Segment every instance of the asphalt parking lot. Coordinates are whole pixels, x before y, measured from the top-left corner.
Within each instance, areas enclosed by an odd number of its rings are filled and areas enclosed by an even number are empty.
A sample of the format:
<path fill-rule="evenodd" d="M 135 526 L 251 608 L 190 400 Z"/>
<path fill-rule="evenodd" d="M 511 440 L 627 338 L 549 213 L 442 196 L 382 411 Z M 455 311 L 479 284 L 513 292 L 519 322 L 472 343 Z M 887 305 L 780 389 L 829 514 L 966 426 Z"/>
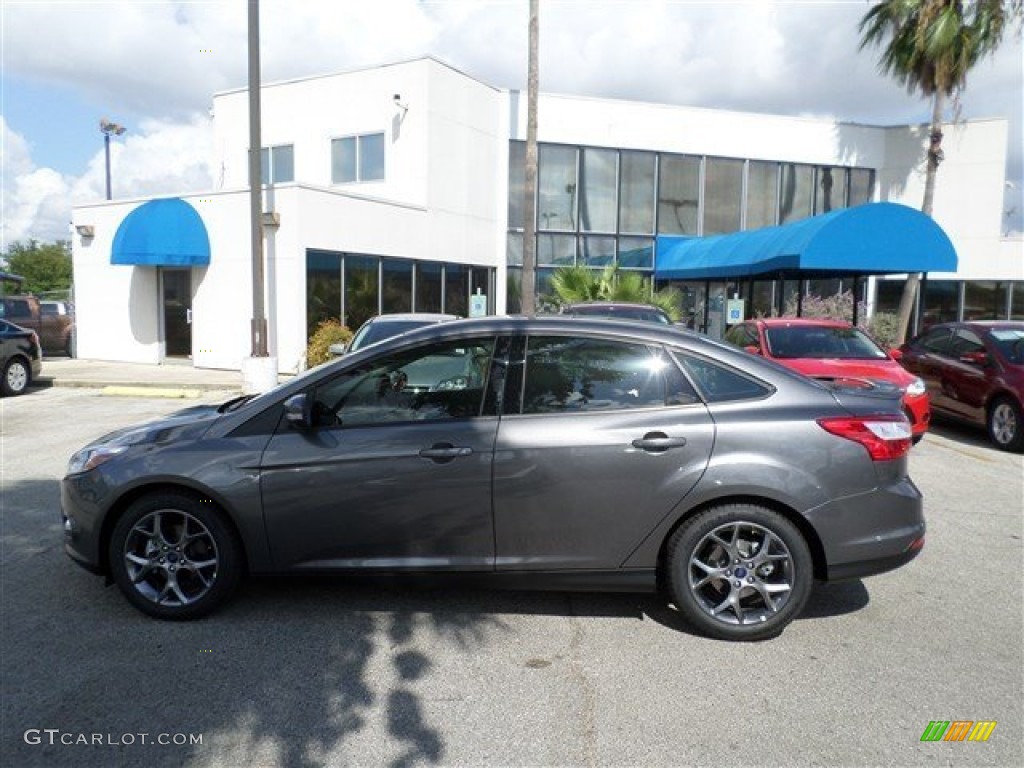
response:
<path fill-rule="evenodd" d="M 902 570 L 860 581 L 817 587 L 806 612 L 778 639 L 756 644 L 727 644 L 695 636 L 655 596 L 521 593 L 354 584 L 338 578 L 251 579 L 225 610 L 203 621 L 176 625 L 148 620 L 62 553 L 58 483 L 71 452 L 112 428 L 179 409 L 183 401 L 103 396 L 97 390 L 52 388 L 1 401 L 3 493 L 0 536 L 2 687 L 1 763 L 13 766 L 463 766 L 888 765 L 907 766 L 1024 766 L 1024 457 L 994 451 L 979 433 L 942 424 L 912 451 L 911 475 L 925 494 L 929 533 L 923 555 Z M 997 721 L 988 742 L 921 742 L 922 733 L 933 720 Z"/>

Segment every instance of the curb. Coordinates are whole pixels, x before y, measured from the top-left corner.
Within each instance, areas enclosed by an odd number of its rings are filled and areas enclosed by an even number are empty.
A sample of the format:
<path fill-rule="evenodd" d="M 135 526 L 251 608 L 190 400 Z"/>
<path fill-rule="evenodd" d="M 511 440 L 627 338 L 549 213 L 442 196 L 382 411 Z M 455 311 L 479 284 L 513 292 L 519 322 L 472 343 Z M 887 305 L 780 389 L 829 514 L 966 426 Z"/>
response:
<path fill-rule="evenodd" d="M 129 394 L 133 396 L 176 397 L 197 397 L 206 392 L 241 392 L 240 386 L 208 384 L 197 383 L 193 384 L 172 384 L 153 382 L 133 382 L 129 383 L 106 380 L 76 380 L 58 379 L 51 377 L 41 377 L 32 381 L 31 386 L 35 388 L 52 388 L 50 387 L 131 390 L 130 392 L 114 392 L 110 394 Z M 161 394 L 154 394 L 154 391 L 180 393 L 175 395 Z M 182 392 L 190 393 L 183 396 Z"/>
<path fill-rule="evenodd" d="M 181 399 L 192 399 L 199 398 L 204 391 L 196 388 L 174 388 L 154 386 L 119 385 L 108 385 L 102 387 L 101 394 L 105 396 L 121 396 Z"/>

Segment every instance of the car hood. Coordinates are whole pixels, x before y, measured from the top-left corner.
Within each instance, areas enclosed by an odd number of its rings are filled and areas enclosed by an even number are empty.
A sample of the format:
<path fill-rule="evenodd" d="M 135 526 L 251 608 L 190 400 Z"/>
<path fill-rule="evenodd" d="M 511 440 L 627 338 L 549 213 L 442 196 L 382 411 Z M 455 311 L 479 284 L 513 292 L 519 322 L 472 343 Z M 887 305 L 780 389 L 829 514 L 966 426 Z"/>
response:
<path fill-rule="evenodd" d="M 92 442 L 88 447 L 99 445 L 130 445 L 148 442 L 160 443 L 184 439 L 198 439 L 221 417 L 218 404 L 193 406 L 152 421 L 134 425 L 114 431 Z"/>
<path fill-rule="evenodd" d="M 807 376 L 826 380 L 847 378 L 852 379 L 866 379 L 872 381 L 890 382 L 902 388 L 907 388 L 916 378 L 894 361 L 890 360 L 831 359 L 801 358 L 776 360 L 780 363 Z"/>

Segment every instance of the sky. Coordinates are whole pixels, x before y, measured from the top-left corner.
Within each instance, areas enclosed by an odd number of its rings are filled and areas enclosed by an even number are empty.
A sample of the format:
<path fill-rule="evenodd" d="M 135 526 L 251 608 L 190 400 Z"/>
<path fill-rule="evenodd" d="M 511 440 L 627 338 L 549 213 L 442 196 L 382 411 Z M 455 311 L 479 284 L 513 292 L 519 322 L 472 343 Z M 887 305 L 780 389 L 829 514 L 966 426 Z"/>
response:
<path fill-rule="evenodd" d="M 72 206 L 101 201 L 105 196 L 104 152 L 99 123 L 104 117 L 128 128 L 111 142 L 113 197 L 118 198 L 201 192 L 213 188 L 211 110 L 213 93 L 247 86 L 246 0 L 0 0 L 0 254 L 14 241 L 68 239 Z M 877 72 L 878 50 L 859 51 L 858 21 L 870 8 L 870 0 L 540 0 L 540 90 L 548 92 L 787 115 L 815 116 L 878 125 L 928 122 L 931 104 Z M 526 90 L 528 0 L 261 0 L 261 73 L 264 83 L 378 65 L 431 55 L 495 87 Z M 958 108 L 960 118 L 1006 117 L 1011 123 L 1003 229 L 1020 231 L 1023 214 L 1022 55 L 1020 36 L 1010 31 L 998 53 L 973 69 Z"/>

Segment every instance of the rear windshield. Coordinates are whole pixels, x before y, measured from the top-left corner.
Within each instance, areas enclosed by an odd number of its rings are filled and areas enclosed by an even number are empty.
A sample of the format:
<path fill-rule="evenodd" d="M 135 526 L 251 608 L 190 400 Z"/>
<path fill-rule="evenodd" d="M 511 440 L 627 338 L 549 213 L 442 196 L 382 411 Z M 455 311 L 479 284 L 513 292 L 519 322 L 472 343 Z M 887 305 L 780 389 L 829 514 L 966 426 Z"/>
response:
<path fill-rule="evenodd" d="M 430 321 L 426 322 L 418 320 L 403 321 L 372 322 L 366 325 L 352 341 L 350 349 L 354 351 L 379 342 L 417 328 L 432 324 Z"/>
<path fill-rule="evenodd" d="M 766 338 L 771 355 L 776 358 L 811 359 L 866 359 L 871 360 L 886 359 L 887 355 L 871 338 L 856 328 L 850 328 L 794 325 L 783 327 L 774 327 L 766 329 Z"/>
<path fill-rule="evenodd" d="M 1024 329 L 1004 328 L 995 328 L 990 331 L 990 335 L 997 348 L 1008 361 L 1016 365 L 1024 364 Z"/>
<path fill-rule="evenodd" d="M 612 307 L 596 305 L 592 306 L 583 305 L 570 308 L 570 314 L 611 318 L 632 319 L 668 325 L 672 324 L 670 318 L 662 312 L 654 308 L 634 307 Z"/>

